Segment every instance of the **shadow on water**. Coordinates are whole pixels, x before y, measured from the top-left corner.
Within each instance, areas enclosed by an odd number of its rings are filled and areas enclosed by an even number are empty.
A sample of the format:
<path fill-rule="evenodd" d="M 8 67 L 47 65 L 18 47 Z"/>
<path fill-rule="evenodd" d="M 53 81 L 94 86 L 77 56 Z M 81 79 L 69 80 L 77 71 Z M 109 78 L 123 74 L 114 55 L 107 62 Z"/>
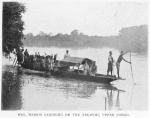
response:
<path fill-rule="evenodd" d="M 21 91 L 22 87 L 28 91 L 30 90 L 27 86 L 29 85 L 33 87 L 33 88 L 36 87 L 36 91 L 34 91 L 37 95 L 40 90 L 49 91 L 46 93 L 50 94 L 51 91 L 56 92 L 58 91 L 62 93 L 65 98 L 70 98 L 70 97 L 74 98 L 87 99 L 91 99 L 96 93 L 98 89 L 98 91 L 100 90 L 104 92 L 104 93 L 107 97 L 107 102 L 108 108 L 110 111 L 113 106 L 114 102 L 114 97 L 113 92 L 117 93 L 116 103 L 115 103 L 117 108 L 120 108 L 119 94 L 122 92 L 126 92 L 124 91 L 119 89 L 110 84 L 104 84 L 92 82 L 83 81 L 75 79 L 67 78 L 56 78 L 52 76 L 46 75 L 33 75 L 23 74 L 21 68 L 18 68 L 6 67 L 4 71 L 3 70 L 2 83 L 2 110 L 18 110 L 22 109 L 23 101 L 24 103 L 22 96 L 23 98 Z M 28 96 L 26 96 L 27 98 L 31 100 L 33 98 L 28 98 Z M 43 102 L 43 100 L 40 101 Z"/>
<path fill-rule="evenodd" d="M 20 79 L 22 75 L 22 74 L 19 73 L 19 71 L 16 73 L 15 73 L 8 71 L 4 70 L 6 71 L 3 71 L 2 78 L 2 100 L 1 109 L 4 110 L 18 110 L 22 108 L 22 104 L 20 92 Z M 10 67 L 5 67 L 8 68 Z"/>

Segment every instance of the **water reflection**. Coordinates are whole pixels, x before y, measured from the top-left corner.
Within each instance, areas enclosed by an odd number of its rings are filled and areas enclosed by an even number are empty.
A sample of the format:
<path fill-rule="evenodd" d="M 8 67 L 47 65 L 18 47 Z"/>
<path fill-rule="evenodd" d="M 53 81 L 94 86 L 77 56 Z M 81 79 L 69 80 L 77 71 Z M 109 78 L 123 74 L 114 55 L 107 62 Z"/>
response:
<path fill-rule="evenodd" d="M 118 92 L 117 98 L 116 101 L 116 107 L 120 108 L 119 97 L 119 91 L 123 91 L 122 90 L 118 90 L 117 87 L 112 86 L 114 85 L 95 83 L 93 82 L 81 81 L 69 78 L 61 78 L 47 77 L 47 78 L 39 76 L 33 75 L 28 75 L 21 73 L 20 69 L 16 69 L 16 73 L 14 75 L 13 73 L 6 70 L 3 74 L 3 81 L 2 104 L 2 109 L 5 110 L 17 110 L 24 109 L 28 110 L 31 109 L 33 110 L 37 108 L 32 107 L 36 104 L 42 104 L 45 99 L 47 100 L 47 104 L 53 104 L 53 99 L 57 100 L 59 98 L 54 97 L 52 97 L 56 95 L 66 100 L 71 98 L 84 99 L 93 99 L 96 93 L 96 92 L 101 90 L 101 91 L 105 93 L 101 93 L 103 96 L 106 93 L 108 100 L 107 102 L 109 110 L 111 110 L 113 106 L 114 101 L 113 100 L 113 92 Z M 29 101 L 34 101 L 31 106 L 29 102 Z M 101 94 L 100 96 L 99 95 L 100 99 L 102 98 Z M 49 110 L 53 106 L 48 106 L 50 107 Z M 42 99 L 41 95 L 42 96 L 44 97 Z M 14 67 L 13 70 L 15 71 Z M 103 103 L 104 102 L 100 103 L 103 104 Z"/>
<path fill-rule="evenodd" d="M 119 96 L 120 92 L 118 91 L 116 103 L 116 108 L 117 106 L 118 110 L 122 110 L 120 108 L 120 101 Z"/>
<path fill-rule="evenodd" d="M 96 90 L 98 89 L 107 90 L 111 90 L 115 91 L 118 90 L 117 87 L 112 86 L 114 85 L 108 84 L 104 84 L 92 82 L 90 82 L 74 79 L 76 78 L 71 79 L 73 78 L 59 78 L 48 76 L 48 78 L 43 77 L 43 75 L 39 76 L 41 77 L 34 75 L 36 74 L 29 74 L 30 77 L 34 77 L 32 78 L 30 78 L 32 83 L 32 84 L 40 86 L 42 88 L 47 88 L 51 87 L 51 88 L 62 91 L 66 97 L 70 97 L 69 96 L 73 97 L 90 98 L 94 93 L 95 95 Z M 28 81 L 30 80 L 25 79 Z M 35 78 L 35 80 L 32 79 Z M 124 90 L 119 90 L 122 91 Z M 39 79 L 40 78 L 42 79 Z"/>
<path fill-rule="evenodd" d="M 115 108 L 116 106 L 117 110 L 121 110 L 120 102 L 119 95 L 121 91 L 119 90 L 117 90 L 117 96 L 115 100 L 114 101 L 115 95 L 114 94 L 114 90 L 107 90 L 107 98 L 108 110 L 113 110 L 114 106 Z"/>
<path fill-rule="evenodd" d="M 3 73 L 2 80 L 2 106 L 1 106 L 3 110 L 18 110 L 22 108 L 22 100 L 20 90 L 20 79 L 22 75 L 14 75 L 14 73 L 6 71 Z"/>
<path fill-rule="evenodd" d="M 108 103 L 108 107 L 110 111 L 113 106 L 113 99 L 112 90 L 110 90 L 110 93 L 107 89 L 107 93 Z"/>

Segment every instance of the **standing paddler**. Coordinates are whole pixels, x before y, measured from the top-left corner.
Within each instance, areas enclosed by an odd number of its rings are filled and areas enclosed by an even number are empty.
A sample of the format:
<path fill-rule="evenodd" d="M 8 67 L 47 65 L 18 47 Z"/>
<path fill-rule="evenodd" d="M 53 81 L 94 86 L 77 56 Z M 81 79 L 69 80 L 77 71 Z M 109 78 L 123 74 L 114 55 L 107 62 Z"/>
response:
<path fill-rule="evenodd" d="M 131 64 L 132 63 L 128 61 L 123 58 L 123 55 L 127 53 L 130 51 L 125 52 L 125 53 L 122 51 L 121 50 L 121 54 L 120 54 L 116 63 L 117 73 L 118 74 L 118 78 L 120 78 L 119 74 L 120 68 L 120 64 L 123 59 L 125 62 L 126 62 Z"/>
<path fill-rule="evenodd" d="M 113 67 L 113 63 L 114 61 L 112 55 L 112 51 L 109 52 L 108 61 L 108 65 L 107 74 L 108 76 L 110 71 L 112 76 Z"/>

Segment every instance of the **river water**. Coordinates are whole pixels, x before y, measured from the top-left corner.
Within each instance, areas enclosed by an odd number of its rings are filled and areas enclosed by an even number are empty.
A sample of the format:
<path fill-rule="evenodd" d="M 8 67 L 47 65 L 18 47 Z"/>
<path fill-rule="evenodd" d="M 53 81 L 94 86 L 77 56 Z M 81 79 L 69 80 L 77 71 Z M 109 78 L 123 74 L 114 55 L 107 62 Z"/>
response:
<path fill-rule="evenodd" d="M 12 64 L 13 60 L 9 61 L 3 58 L 3 75 L 2 80 L 3 87 L 2 96 L 3 100 L 2 107 L 3 110 L 83 110 L 81 111 L 88 110 L 96 110 L 100 111 L 109 110 L 148 110 L 148 62 L 147 55 L 143 54 L 132 53 L 131 59 L 132 57 L 133 79 L 132 77 L 130 64 L 123 61 L 121 63 L 120 72 L 120 76 L 127 80 L 119 80 L 111 83 L 111 85 L 91 82 L 84 81 L 80 81 L 75 79 L 63 78 L 50 77 L 48 78 L 40 76 L 35 75 L 17 74 L 12 74 L 16 72 L 16 68 L 12 68 L 10 65 Z M 68 47 L 69 52 L 72 57 L 86 57 L 96 61 L 98 68 L 98 73 L 107 74 L 107 68 L 109 51 L 113 51 L 113 57 L 116 61 L 120 53 L 118 50 L 111 48 L 101 48 L 93 49 L 95 48 L 79 49 L 69 49 Z M 62 59 L 66 51 L 66 48 L 58 48 L 54 47 L 50 48 L 45 48 L 27 47 L 30 54 L 34 54 L 36 52 L 40 52 L 40 55 L 49 54 L 58 54 L 60 60 Z M 126 60 L 130 60 L 130 55 L 128 52 L 124 57 Z M 114 73 L 116 76 L 116 68 L 114 65 Z M 8 79 L 14 77 L 15 79 Z M 7 78 L 9 81 L 6 81 Z"/>

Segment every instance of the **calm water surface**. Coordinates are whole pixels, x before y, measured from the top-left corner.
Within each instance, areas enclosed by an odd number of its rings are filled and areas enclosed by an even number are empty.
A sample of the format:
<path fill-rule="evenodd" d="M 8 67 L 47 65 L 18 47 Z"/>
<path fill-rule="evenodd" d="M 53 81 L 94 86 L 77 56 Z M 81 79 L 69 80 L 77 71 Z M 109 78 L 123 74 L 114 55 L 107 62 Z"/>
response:
<path fill-rule="evenodd" d="M 3 106 L 2 106 L 4 110 L 96 110 L 105 111 L 105 96 L 106 98 L 106 104 L 107 110 L 148 110 L 148 68 L 147 55 L 143 55 L 134 53 L 132 53 L 132 62 L 134 81 L 135 84 L 133 84 L 133 77 L 132 79 L 130 64 L 121 61 L 121 65 L 120 76 L 127 79 L 125 80 L 112 82 L 111 85 L 97 83 L 84 81 L 80 81 L 75 79 L 67 78 L 44 77 L 33 75 L 17 74 L 17 69 L 10 66 L 6 66 L 6 64 L 12 64 L 12 61 L 10 61 L 3 59 L 3 95 L 2 94 L 3 102 Z M 97 49 L 89 48 L 87 49 L 69 49 L 70 56 L 85 57 L 95 60 L 98 67 L 98 73 L 106 74 L 107 70 L 108 57 L 110 49 L 113 52 L 113 56 L 116 61 L 120 52 L 117 50 L 109 48 Z M 28 48 L 30 54 L 36 53 L 34 51 L 40 52 L 41 55 L 48 54 L 53 54 L 57 53 L 59 55 L 59 59 L 62 59 L 65 53 L 66 49 L 62 48 L 39 48 L 33 47 L 35 48 Z M 130 55 L 129 53 L 123 56 L 126 60 L 130 60 Z M 4 81 L 6 78 L 10 78 L 13 77 L 16 79 L 9 79 L 9 81 Z M 116 68 L 114 65 L 114 73 L 116 76 Z M 16 73 L 11 75 L 11 74 L 7 72 Z M 5 76 L 9 74 L 9 77 Z"/>

